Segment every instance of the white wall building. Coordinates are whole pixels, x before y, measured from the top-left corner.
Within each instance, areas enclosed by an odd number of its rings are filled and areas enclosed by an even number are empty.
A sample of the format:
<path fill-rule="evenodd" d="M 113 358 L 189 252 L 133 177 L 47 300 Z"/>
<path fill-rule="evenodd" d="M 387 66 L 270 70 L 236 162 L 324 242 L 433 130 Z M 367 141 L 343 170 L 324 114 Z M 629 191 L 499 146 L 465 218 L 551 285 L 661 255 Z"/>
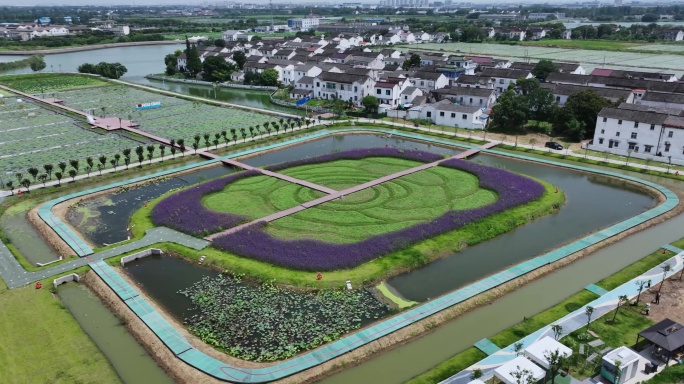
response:
<path fill-rule="evenodd" d="M 623 104 L 618 108 L 607 107 L 602 109 L 597 118 L 596 129 L 590 149 L 604 151 L 625 156 L 629 155 L 644 159 L 650 159 L 678 164 L 684 164 L 684 116 L 669 114 L 662 110 L 652 110 L 645 106 Z M 670 111 L 674 114 L 679 111 Z"/>
<path fill-rule="evenodd" d="M 359 105 L 363 97 L 372 93 L 375 82 L 368 76 L 355 75 L 342 73 L 323 72 L 314 78 L 314 97 L 320 99 L 340 99 L 346 102 L 350 101 L 356 105 Z"/>
<path fill-rule="evenodd" d="M 299 18 L 295 19 L 288 19 L 288 25 L 291 29 L 295 30 L 304 31 L 308 31 L 315 28 L 319 26 L 319 18 Z"/>
<path fill-rule="evenodd" d="M 424 92 L 427 93 L 433 90 L 440 89 L 445 87 L 449 85 L 449 79 L 441 73 L 433 72 L 415 72 L 414 74 L 409 76 L 414 86 L 420 89 Z"/>
<path fill-rule="evenodd" d="M 520 78 L 528 79 L 533 77 L 530 71 L 524 70 L 509 69 L 497 68 L 485 68 L 479 75 L 484 76 L 491 77 L 494 81 L 494 87 L 497 92 L 503 92 L 507 90 L 510 84 L 514 83 Z"/>
<path fill-rule="evenodd" d="M 447 99 L 436 103 L 422 105 L 414 107 L 409 110 L 408 117 L 410 119 L 414 118 L 429 119 L 435 124 L 469 129 L 483 129 L 486 125 L 488 117 L 480 108 L 476 107 L 455 105 Z"/>

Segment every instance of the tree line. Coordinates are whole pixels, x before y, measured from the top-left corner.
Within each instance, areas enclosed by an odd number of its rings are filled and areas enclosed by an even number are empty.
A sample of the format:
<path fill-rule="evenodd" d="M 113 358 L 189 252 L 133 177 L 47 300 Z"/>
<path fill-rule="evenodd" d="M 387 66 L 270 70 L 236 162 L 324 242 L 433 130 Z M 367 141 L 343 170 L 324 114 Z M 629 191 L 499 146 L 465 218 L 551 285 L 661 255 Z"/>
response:
<path fill-rule="evenodd" d="M 118 79 L 122 76 L 127 72 L 127 68 L 123 65 L 118 62 L 114 63 L 101 62 L 97 64 L 85 63 L 78 67 L 78 73 L 96 74 L 107 78 L 114 79 Z"/>
<path fill-rule="evenodd" d="M 162 162 L 168 151 L 173 158 L 179 150 L 183 157 L 188 150 L 185 139 L 171 139 L 169 145 L 161 144 L 155 144 L 140 145 L 132 149 L 128 148 L 109 156 L 105 154 L 94 157 L 61 161 L 56 164 L 48 163 L 39 167 L 35 166 L 28 168 L 26 172 L 30 178 L 22 172 L 14 172 L 16 182 L 12 179 L 4 183 L 4 187 L 12 191 L 15 187 L 23 187 L 30 191 L 31 185 L 40 182 L 44 186 L 47 181 L 53 180 L 53 174 L 60 187 L 63 178 L 70 177 L 73 183 L 76 176 L 85 172 L 89 178 L 91 173 L 98 172 L 100 176 L 108 165 L 114 170 L 123 162 L 127 171 L 131 165 L 137 163 L 140 168 L 146 159 L 151 164 L 156 150 L 159 152 Z M 202 144 L 207 148 L 213 146 L 217 149 L 222 140 L 227 146 L 231 141 L 235 144 L 241 139 L 246 142 L 247 137 L 253 138 L 259 134 L 262 126 L 269 136 L 274 131 L 279 135 L 281 128 L 285 133 L 289 128 L 292 132 L 296 128 L 308 127 L 315 121 L 305 118 L 281 118 L 277 121 L 264 122 L 261 126 L 257 125 L 239 129 L 233 128 L 214 133 L 207 133 L 195 135 L 188 141 L 195 154 Z"/>

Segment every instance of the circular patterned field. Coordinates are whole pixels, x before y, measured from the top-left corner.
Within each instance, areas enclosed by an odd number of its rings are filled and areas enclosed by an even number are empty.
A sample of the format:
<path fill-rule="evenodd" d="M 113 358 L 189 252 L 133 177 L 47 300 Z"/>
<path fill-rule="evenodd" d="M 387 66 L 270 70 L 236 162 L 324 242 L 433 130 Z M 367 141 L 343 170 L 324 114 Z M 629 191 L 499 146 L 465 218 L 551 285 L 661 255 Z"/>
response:
<path fill-rule="evenodd" d="M 470 173 L 446 167 L 435 167 L 375 186 L 277 220 L 267 225 L 266 232 L 276 237 L 284 239 L 308 238 L 337 243 L 352 243 L 377 235 L 402 229 L 437 217 L 449 211 L 476 208 L 492 203 L 497 199 L 496 193 L 480 188 L 478 178 Z M 321 177 L 317 179 L 315 172 L 309 172 L 307 180 L 332 187 L 334 176 L 323 172 L 318 173 Z M 354 170 L 342 171 L 341 174 L 352 174 Z"/>

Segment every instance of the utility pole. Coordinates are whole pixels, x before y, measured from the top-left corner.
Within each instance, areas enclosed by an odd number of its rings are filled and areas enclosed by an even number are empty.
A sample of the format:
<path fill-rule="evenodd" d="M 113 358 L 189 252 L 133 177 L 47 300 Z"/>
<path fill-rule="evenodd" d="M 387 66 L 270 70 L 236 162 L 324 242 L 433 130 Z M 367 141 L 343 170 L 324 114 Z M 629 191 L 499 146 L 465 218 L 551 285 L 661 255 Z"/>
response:
<path fill-rule="evenodd" d="M 274 32 L 274 26 L 273 9 L 273 4 L 272 0 L 269 0 L 270 9 L 271 17 L 271 32 Z"/>

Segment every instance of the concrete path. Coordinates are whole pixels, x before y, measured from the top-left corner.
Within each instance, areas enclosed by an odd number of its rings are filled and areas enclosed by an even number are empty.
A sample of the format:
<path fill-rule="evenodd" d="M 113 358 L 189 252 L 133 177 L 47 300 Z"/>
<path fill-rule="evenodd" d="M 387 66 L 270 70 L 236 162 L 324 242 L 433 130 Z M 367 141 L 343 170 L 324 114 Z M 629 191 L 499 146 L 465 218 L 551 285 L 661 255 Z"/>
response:
<path fill-rule="evenodd" d="M 150 246 L 157 243 L 166 242 L 171 242 L 199 250 L 205 248 L 209 243 L 205 241 L 165 227 L 157 227 L 147 231 L 142 239 L 131 242 L 90 255 L 86 258 L 78 258 L 38 271 L 29 272 L 22 267 L 4 243 L 0 242 L 0 276 L 5 282 L 9 289 L 20 287 L 56 275 L 84 266 L 93 261 L 105 259 L 123 254 L 138 249 Z"/>
<path fill-rule="evenodd" d="M 339 191 L 330 189 L 322 191 L 330 194 L 329 195 L 303 203 L 295 207 L 272 214 L 238 226 L 230 228 L 224 231 L 207 236 L 205 239 L 211 241 L 221 236 L 234 233 L 244 228 L 258 223 L 275 221 L 276 220 L 315 206 L 349 195 L 404 176 L 438 166 L 443 162 L 453 159 L 462 159 L 477 154 L 482 150 L 494 147 L 498 143 L 488 143 L 478 148 L 472 148 L 451 157 L 444 159 L 403 170 L 362 184 Z M 312 183 L 269 171 L 257 169 L 264 174 L 309 187 L 314 189 L 325 188 Z M 233 164 L 242 164 L 238 162 L 230 160 Z"/>
<path fill-rule="evenodd" d="M 631 299 L 637 297 L 638 291 L 635 281 L 651 281 L 653 287 L 663 280 L 663 272 L 662 265 L 669 264 L 672 268 L 667 277 L 672 276 L 683 268 L 684 252 L 680 252 L 662 264 L 653 268 L 637 277 L 604 294 L 595 300 L 565 316 L 552 324 L 549 324 L 520 340 L 523 344 L 523 349 L 546 336 L 554 338 L 554 333 L 551 327 L 555 324 L 562 325 L 565 336 L 587 325 L 586 307 L 590 306 L 595 309 L 591 318 L 592 323 L 603 316 L 615 310 L 619 297 L 625 295 Z M 495 369 L 516 357 L 514 343 L 489 356 L 470 367 L 441 382 L 440 384 L 466 384 L 471 381 L 470 376 L 474 370 L 479 369 L 484 373 L 483 381 L 492 377 Z"/>

